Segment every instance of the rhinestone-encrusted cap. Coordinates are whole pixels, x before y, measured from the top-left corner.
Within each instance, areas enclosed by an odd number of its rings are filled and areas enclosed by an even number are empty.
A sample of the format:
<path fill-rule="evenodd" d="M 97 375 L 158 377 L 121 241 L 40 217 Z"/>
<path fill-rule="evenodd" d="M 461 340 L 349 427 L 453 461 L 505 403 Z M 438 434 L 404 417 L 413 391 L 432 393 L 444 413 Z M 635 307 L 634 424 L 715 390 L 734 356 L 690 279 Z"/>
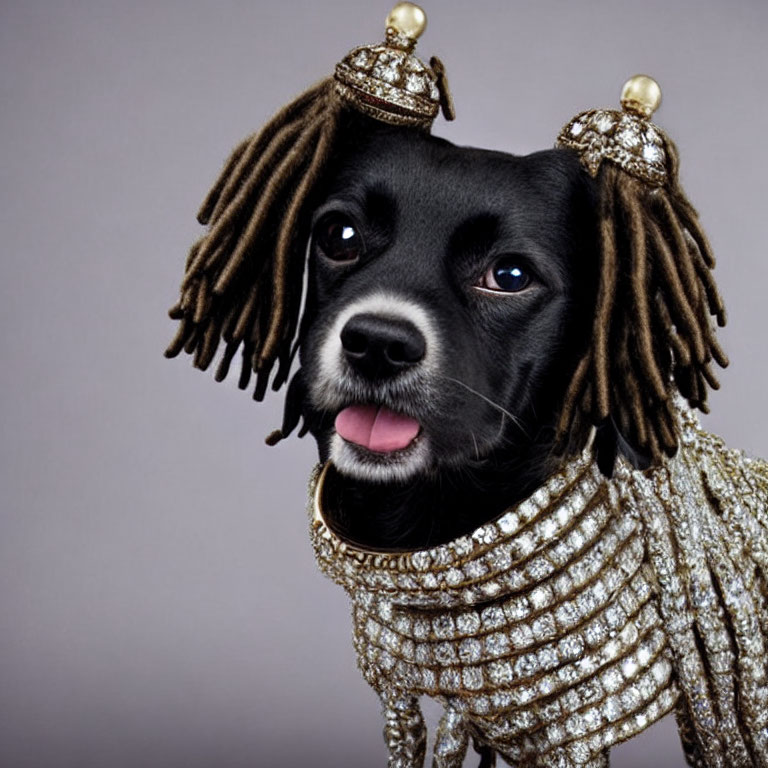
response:
<path fill-rule="evenodd" d="M 623 170 L 651 184 L 659 186 L 664 185 L 668 177 L 666 143 L 663 132 L 650 121 L 639 116 L 617 110 L 597 109 L 580 113 L 564 127 L 557 140 L 557 146 L 574 149 L 579 152 L 583 163 L 592 176 L 596 176 L 602 160 L 609 160 L 621 166 Z"/>
<path fill-rule="evenodd" d="M 337 65 L 335 72 L 337 91 L 343 98 L 353 101 L 356 107 L 370 116 L 392 122 L 392 117 L 401 118 L 403 123 L 418 124 L 430 124 L 438 114 L 440 103 L 436 74 L 415 56 L 404 50 L 395 49 L 386 44 L 359 47 L 353 50 Z"/>
<path fill-rule="evenodd" d="M 393 26 L 387 26 L 385 43 L 361 46 L 350 51 L 335 68 L 336 92 L 357 109 L 370 116 L 386 122 L 403 125 L 429 126 L 438 114 L 441 103 L 437 74 L 413 54 L 417 35 L 412 36 Z"/>
<path fill-rule="evenodd" d="M 668 165 L 667 138 L 662 130 L 652 123 L 649 119 L 661 101 L 661 92 L 657 82 L 644 75 L 639 75 L 632 78 L 625 84 L 622 99 L 623 110 L 605 109 L 595 109 L 582 112 L 567 123 L 560 133 L 556 143 L 557 147 L 574 149 L 580 154 L 582 162 L 592 176 L 596 176 L 603 161 L 608 160 L 618 165 L 626 172 L 654 186 L 663 186 L 669 178 Z"/>

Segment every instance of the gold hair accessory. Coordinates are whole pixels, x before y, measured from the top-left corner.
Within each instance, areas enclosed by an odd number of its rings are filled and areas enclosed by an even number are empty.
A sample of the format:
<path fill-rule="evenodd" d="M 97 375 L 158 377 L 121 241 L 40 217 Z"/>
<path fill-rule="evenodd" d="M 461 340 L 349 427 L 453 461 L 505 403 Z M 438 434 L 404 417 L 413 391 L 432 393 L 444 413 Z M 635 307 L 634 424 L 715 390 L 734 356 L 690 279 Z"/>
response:
<path fill-rule="evenodd" d="M 610 160 L 627 172 L 652 185 L 663 185 L 668 179 L 666 141 L 664 133 L 649 120 L 661 103 L 661 89 L 655 80 L 645 75 L 636 75 L 626 82 L 622 90 L 621 99 L 622 110 L 599 109 L 586 111 L 573 118 L 562 130 L 557 141 L 557 146 L 575 149 L 580 153 L 583 163 L 592 176 L 596 176 L 603 160 Z"/>
<path fill-rule="evenodd" d="M 412 53 L 418 39 L 426 28 L 426 16 L 420 7 L 410 3 L 398 3 L 387 17 L 386 40 L 383 44 L 362 46 L 351 51 L 335 68 L 336 92 L 361 112 L 377 119 L 396 124 L 429 127 L 443 103 L 445 116 L 449 121 L 454 117 L 452 103 L 444 82 L 444 70 L 438 58 L 432 57 L 429 68 Z"/>
<path fill-rule="evenodd" d="M 410 3 L 398 3 L 387 18 L 386 41 L 380 45 L 357 47 L 338 64 L 335 75 L 324 79 L 279 111 L 260 132 L 247 138 L 233 152 L 201 208 L 197 219 L 209 229 L 190 249 L 179 302 L 168 313 L 181 324 L 165 355 L 173 358 L 183 350 L 194 355 L 194 366 L 204 370 L 210 366 L 223 339 L 226 347 L 215 376 L 220 381 L 226 377 L 236 352 L 243 351 L 239 387 L 246 388 L 253 372 L 257 375 L 253 398 L 262 400 L 275 363 L 279 366 L 271 385 L 277 390 L 287 380 L 293 356 L 293 341 L 298 334 L 304 267 L 305 220 L 302 216 L 307 200 L 334 153 L 347 111 L 357 112 L 389 124 L 429 129 L 441 105 L 446 118 L 453 119 L 453 109 L 442 63 L 434 57 L 428 67 L 413 55 L 413 49 L 427 22 L 423 9 Z"/>

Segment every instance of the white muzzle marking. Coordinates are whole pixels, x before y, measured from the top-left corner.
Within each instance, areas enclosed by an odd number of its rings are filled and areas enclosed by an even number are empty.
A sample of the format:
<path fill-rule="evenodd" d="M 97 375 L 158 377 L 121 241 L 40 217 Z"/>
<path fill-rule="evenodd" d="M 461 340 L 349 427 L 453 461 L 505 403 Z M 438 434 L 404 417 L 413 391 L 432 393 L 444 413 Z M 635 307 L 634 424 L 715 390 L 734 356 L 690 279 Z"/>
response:
<path fill-rule="evenodd" d="M 433 319 L 425 308 L 412 300 L 387 292 L 377 292 L 352 302 L 341 310 L 321 341 L 318 356 L 318 375 L 309 385 L 310 395 L 315 406 L 335 412 L 353 402 L 384 401 L 396 411 L 398 402 L 413 402 L 414 396 L 422 400 L 429 394 L 431 374 L 438 371 L 440 356 L 440 340 Z M 341 341 L 341 332 L 349 320 L 357 314 L 370 314 L 412 323 L 425 339 L 425 355 L 418 365 L 401 373 L 386 383 L 363 382 L 351 369 L 345 357 Z M 389 454 L 374 454 L 358 446 L 351 445 L 338 435 L 333 434 L 330 446 L 330 457 L 340 472 L 362 479 L 382 482 L 406 479 L 423 469 L 429 461 L 430 453 L 428 435 L 420 434 L 409 448 Z"/>

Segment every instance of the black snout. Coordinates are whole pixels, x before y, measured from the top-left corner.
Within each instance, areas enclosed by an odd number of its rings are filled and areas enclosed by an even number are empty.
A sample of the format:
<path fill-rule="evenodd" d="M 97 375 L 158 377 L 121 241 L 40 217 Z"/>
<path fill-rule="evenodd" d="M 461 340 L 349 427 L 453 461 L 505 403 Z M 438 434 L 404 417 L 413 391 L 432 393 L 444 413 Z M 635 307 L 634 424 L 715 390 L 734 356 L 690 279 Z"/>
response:
<path fill-rule="evenodd" d="M 424 357 L 426 349 L 426 342 L 420 331 L 409 320 L 368 313 L 354 315 L 342 329 L 340 336 L 345 355 L 351 366 L 362 375 L 372 380 L 391 377 L 419 363 Z"/>

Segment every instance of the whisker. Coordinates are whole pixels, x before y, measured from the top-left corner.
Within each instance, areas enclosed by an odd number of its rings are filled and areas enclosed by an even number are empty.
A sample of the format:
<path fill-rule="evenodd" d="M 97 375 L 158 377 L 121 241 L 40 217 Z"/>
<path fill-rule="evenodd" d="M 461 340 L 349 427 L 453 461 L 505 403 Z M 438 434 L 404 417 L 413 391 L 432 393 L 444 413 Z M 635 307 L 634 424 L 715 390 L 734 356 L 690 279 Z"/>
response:
<path fill-rule="evenodd" d="M 475 450 L 476 458 L 479 462 L 480 458 L 480 454 L 478 445 L 476 437 L 473 431 L 470 430 L 470 432 L 473 442 Z"/>
<path fill-rule="evenodd" d="M 530 440 L 531 437 L 520 419 L 504 408 L 480 392 L 472 388 L 460 380 L 443 374 L 438 374 L 443 378 L 459 385 L 465 389 L 483 400 L 509 418 L 516 427 Z"/>

